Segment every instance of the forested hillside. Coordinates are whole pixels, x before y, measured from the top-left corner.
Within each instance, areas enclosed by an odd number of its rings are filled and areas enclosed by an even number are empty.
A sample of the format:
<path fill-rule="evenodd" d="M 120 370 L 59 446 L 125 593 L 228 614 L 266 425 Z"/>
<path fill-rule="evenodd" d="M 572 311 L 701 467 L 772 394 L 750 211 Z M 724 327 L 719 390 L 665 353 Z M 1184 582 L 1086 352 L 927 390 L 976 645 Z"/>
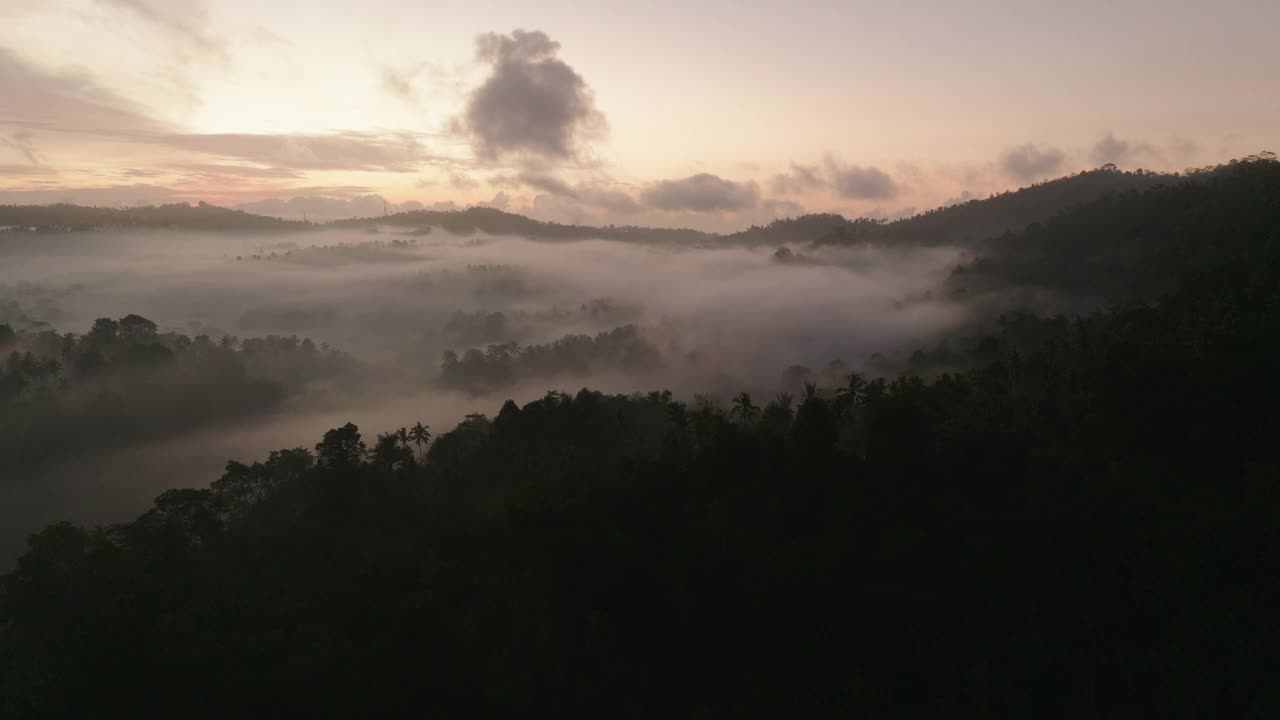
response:
<path fill-rule="evenodd" d="M 99 529 L 57 525 L 40 532 L 0 588 L 0 716 L 85 717 L 106 706 L 132 717 L 227 717 L 287 704 L 293 712 L 329 717 L 390 715 L 409 704 L 416 714 L 499 716 L 534 712 L 619 717 L 1274 717 L 1280 710 L 1280 630 L 1272 617 L 1280 598 L 1280 422 L 1280 374 L 1280 248 L 1276 242 L 1280 167 L 1261 157 L 1176 186 L 1122 193 L 1082 206 L 1039 228 L 995 239 L 963 277 L 989 278 L 989 287 L 1025 282 L 1143 296 L 1078 316 L 1018 319 L 963 358 L 964 372 L 884 378 L 851 373 L 836 387 L 807 386 L 801 394 L 682 402 L 667 392 L 610 396 L 586 389 L 470 416 L 432 440 L 424 429 L 335 427 L 313 447 L 282 450 L 257 463 L 232 462 L 209 487 L 171 490 L 135 521 Z"/>
<path fill-rule="evenodd" d="M 301 230 L 311 227 L 308 223 L 271 218 L 219 207 L 202 202 L 195 205 L 181 203 L 120 209 L 107 207 L 89 207 L 66 204 L 34 205 L 0 205 L 0 228 L 14 227 L 26 230 L 55 231 L 76 230 L 87 231 L 102 228 L 170 228 L 230 232 L 251 232 Z"/>

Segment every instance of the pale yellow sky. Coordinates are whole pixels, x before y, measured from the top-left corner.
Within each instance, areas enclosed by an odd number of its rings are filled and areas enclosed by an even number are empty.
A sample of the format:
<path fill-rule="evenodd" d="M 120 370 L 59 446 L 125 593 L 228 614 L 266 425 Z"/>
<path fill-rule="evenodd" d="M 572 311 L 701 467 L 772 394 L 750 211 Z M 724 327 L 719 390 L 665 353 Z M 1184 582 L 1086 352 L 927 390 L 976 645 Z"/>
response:
<path fill-rule="evenodd" d="M 731 228 L 806 210 L 889 216 L 938 205 L 965 192 L 981 195 L 1113 161 L 1124 167 L 1179 169 L 1276 148 L 1280 114 L 1273 70 L 1280 65 L 1280 3 L 1244 2 L 649 2 L 271 2 L 236 0 L 6 0 L 0 7 L 0 202 L 68 200 L 104 204 L 203 199 L 231 205 L 275 198 L 380 194 L 396 203 L 491 202 L 547 219 Z M 496 32 L 483 57 L 476 38 Z"/>

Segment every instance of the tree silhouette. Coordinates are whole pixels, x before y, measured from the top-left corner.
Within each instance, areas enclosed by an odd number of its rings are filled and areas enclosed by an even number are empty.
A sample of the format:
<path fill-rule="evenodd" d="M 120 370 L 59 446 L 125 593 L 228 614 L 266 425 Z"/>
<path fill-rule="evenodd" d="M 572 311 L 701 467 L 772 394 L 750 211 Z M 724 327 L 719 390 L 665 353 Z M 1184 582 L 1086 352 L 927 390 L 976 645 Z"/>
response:
<path fill-rule="evenodd" d="M 745 427 L 751 425 L 760 413 L 760 408 L 752 403 L 752 399 L 749 393 L 742 391 L 733 399 L 733 406 L 730 412 L 732 416 L 736 417 L 740 426 Z"/>
<path fill-rule="evenodd" d="M 323 467 L 342 469 L 358 466 L 368 451 L 361 437 L 358 427 L 352 423 L 347 423 L 343 427 L 329 430 L 325 434 L 322 441 L 316 445 L 317 464 Z"/>
<path fill-rule="evenodd" d="M 419 457 L 421 457 L 423 452 L 423 446 L 429 443 L 431 436 L 428 426 L 420 422 L 416 422 L 412 428 L 408 431 L 408 438 L 414 443 L 418 450 Z"/>

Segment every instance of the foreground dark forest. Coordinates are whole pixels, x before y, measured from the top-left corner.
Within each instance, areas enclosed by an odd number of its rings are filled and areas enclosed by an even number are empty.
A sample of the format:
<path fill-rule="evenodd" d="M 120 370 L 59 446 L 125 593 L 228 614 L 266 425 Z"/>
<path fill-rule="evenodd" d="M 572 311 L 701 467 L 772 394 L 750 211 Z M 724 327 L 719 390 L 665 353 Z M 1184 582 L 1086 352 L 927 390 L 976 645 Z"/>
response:
<path fill-rule="evenodd" d="M 226 717 L 279 707 L 319 716 L 380 716 L 411 706 L 414 715 L 497 716 L 536 711 L 628 717 L 830 716 L 944 717 L 1275 717 L 1280 711 L 1280 632 L 1273 611 L 1280 603 L 1280 426 L 1274 416 L 1280 404 L 1280 168 L 1266 158 L 1224 170 L 1193 185 L 1122 193 L 990 244 L 991 260 L 968 267 L 970 293 L 1034 282 L 1131 299 L 1079 317 L 1019 317 L 949 362 L 967 370 L 883 379 L 852 374 L 838 387 L 807 386 L 799 395 L 681 403 L 665 392 L 616 397 L 585 390 L 472 416 L 428 443 L 421 432 L 366 433 L 352 425 L 333 429 L 311 449 L 282 450 L 251 466 L 234 461 L 210 488 L 168 491 L 134 522 L 94 530 L 59 524 L 42 531 L 0 586 L 0 717 L 82 717 L 112 711 L 128 717 Z"/>

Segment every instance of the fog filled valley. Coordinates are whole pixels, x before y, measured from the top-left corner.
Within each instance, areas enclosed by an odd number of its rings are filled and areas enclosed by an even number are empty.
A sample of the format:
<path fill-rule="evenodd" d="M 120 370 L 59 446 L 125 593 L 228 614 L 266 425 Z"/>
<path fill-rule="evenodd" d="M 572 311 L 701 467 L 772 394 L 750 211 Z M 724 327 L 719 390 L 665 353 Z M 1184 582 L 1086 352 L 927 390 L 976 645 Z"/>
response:
<path fill-rule="evenodd" d="M 260 457 L 272 449 L 302 445 L 347 420 L 384 431 L 416 423 L 447 430 L 471 412 L 492 414 L 508 398 L 523 404 L 554 390 L 574 392 L 583 387 L 621 395 L 664 388 L 683 402 L 727 407 L 744 390 L 759 399 L 798 395 L 809 381 L 831 393 L 852 373 L 889 377 L 968 369 L 970 353 L 1012 316 L 1089 310 L 1130 288 L 1104 286 L 1095 274 L 1081 287 L 1056 260 L 1049 278 L 1003 278 L 985 267 L 1019 257 L 998 247 L 1008 233 L 1029 234 L 1074 205 L 1111 193 L 1184 182 L 1182 177 L 1098 170 L 893 223 L 810 215 L 731 235 L 549 225 L 494 211 L 422 212 L 321 225 L 284 222 L 203 205 L 116 211 L 61 206 L 0 208 L 0 343 L 7 358 L 1 389 L 8 407 L 0 440 L 4 523 L 0 549 L 10 559 L 31 531 L 60 518 L 95 524 L 126 519 L 162 490 L 219 474 L 227 459 Z"/>
<path fill-rule="evenodd" d="M 190 231 L 179 228 L 104 229 L 78 232 L 11 230 L 3 234 L 0 306 L 6 369 L 3 446 L 6 552 L 11 554 L 30 531 L 63 516 L 94 523 L 124 519 L 165 488 L 218 474 L 228 457 L 258 457 L 275 448 L 304 444 L 341 420 L 392 429 L 419 421 L 447 429 L 471 412 L 492 412 L 508 398 L 527 403 L 551 389 L 574 391 L 585 386 L 619 394 L 668 388 L 687 401 L 696 393 L 724 402 L 743 389 L 762 397 L 799 392 L 805 380 L 839 383 L 842 371 L 863 368 L 873 353 L 901 354 L 967 325 L 973 313 L 963 304 L 932 299 L 961 254 L 957 247 L 828 247 L 780 258 L 777 247 L 716 243 L 679 247 L 587 238 L 553 242 L 519 236 L 371 224 L 363 229 L 318 228 L 271 233 Z M 171 461 L 138 463 L 157 452 Z"/>
<path fill-rule="evenodd" d="M 150 716 L 216 717 L 285 692 L 298 709 L 333 717 L 391 713 L 404 686 L 422 688 L 421 710 L 502 715 L 533 707 L 634 716 L 725 717 L 762 712 L 982 717 L 996 707 L 1097 716 L 1122 708 L 1166 717 L 1192 707 L 1263 718 L 1280 706 L 1280 687 L 1261 668 L 1280 659 L 1271 608 L 1279 599 L 1277 408 L 1280 404 L 1280 165 L 1270 153 L 1183 174 L 1098 169 L 891 222 L 812 214 L 732 233 L 554 225 L 488 209 L 410 212 L 324 224 L 278 221 L 201 204 L 121 211 L 62 206 L 0 207 L 0 558 L 7 570 L 0 599 L 0 716 L 72 717 L 101 702 Z"/>

